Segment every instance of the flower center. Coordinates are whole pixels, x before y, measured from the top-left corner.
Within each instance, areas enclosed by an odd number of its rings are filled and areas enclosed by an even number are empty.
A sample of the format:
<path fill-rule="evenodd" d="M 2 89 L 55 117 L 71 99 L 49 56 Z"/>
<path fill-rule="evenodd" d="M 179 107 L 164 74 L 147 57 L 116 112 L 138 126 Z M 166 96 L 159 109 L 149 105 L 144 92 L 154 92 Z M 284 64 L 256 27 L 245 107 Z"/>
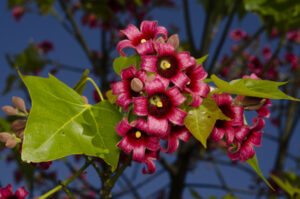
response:
<path fill-rule="evenodd" d="M 156 93 L 148 98 L 148 104 L 147 106 L 149 114 L 157 118 L 163 118 L 170 112 L 172 105 L 172 103 L 169 97 L 163 93 Z"/>
<path fill-rule="evenodd" d="M 161 76 L 166 78 L 170 78 L 176 75 L 179 70 L 178 63 L 175 57 L 173 56 L 162 56 L 164 57 L 159 57 L 157 63 L 157 73 Z"/>
<path fill-rule="evenodd" d="M 135 134 L 135 136 L 137 139 L 141 138 L 142 134 L 140 131 L 136 131 Z"/>
<path fill-rule="evenodd" d="M 144 43 L 148 40 L 145 39 L 141 39 L 140 43 Z"/>

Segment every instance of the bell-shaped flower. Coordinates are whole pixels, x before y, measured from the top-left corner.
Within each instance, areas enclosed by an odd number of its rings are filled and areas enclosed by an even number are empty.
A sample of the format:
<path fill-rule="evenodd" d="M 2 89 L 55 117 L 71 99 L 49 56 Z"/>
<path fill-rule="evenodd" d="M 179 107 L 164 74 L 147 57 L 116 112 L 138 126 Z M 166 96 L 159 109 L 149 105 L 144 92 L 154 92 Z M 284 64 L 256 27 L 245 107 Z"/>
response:
<path fill-rule="evenodd" d="M 133 152 L 133 160 L 139 162 L 143 162 L 145 159 L 145 153 L 146 149 L 150 150 L 151 151 L 155 151 L 159 150 L 160 146 L 158 137 L 152 135 L 148 135 L 147 131 L 148 127 L 147 122 L 142 119 L 139 119 L 134 121 L 129 124 L 127 118 L 123 118 L 123 120 L 117 124 L 116 129 L 117 133 L 124 138 L 116 145 L 119 147 L 127 154 L 130 154 L 130 152 Z"/>
<path fill-rule="evenodd" d="M 146 82 L 146 88 L 147 96 L 142 96 L 134 98 L 133 101 L 134 104 L 133 113 L 139 116 L 148 116 L 147 122 L 149 127 L 148 132 L 151 135 L 156 135 L 160 137 L 163 137 L 167 135 L 168 127 L 168 120 L 173 124 L 182 126 L 184 125 L 183 121 L 187 114 L 176 106 L 181 105 L 186 99 L 175 86 L 167 90 L 165 89 L 167 88 L 158 78 L 150 82 Z"/>
<path fill-rule="evenodd" d="M 20 187 L 13 195 L 12 190 L 13 192 L 12 185 L 10 184 L 8 184 L 7 187 L 3 188 L 0 188 L 0 198 L 3 199 L 25 199 L 26 197 L 26 196 L 30 193 L 26 191 L 24 187 Z"/>
<path fill-rule="evenodd" d="M 175 54 L 175 49 L 171 44 L 167 43 L 155 43 L 154 45 L 157 52 L 159 56 L 152 55 L 148 55 L 142 56 L 141 68 L 145 70 L 150 72 L 157 73 L 157 77 L 168 87 L 170 81 L 174 84 L 181 89 L 187 84 L 190 80 L 186 74 L 181 70 L 183 70 L 191 66 L 196 65 L 196 60 L 190 56 L 189 52 L 182 52 Z"/>
<path fill-rule="evenodd" d="M 150 54 L 154 53 L 153 45 L 153 41 L 160 35 L 163 35 L 164 40 L 166 40 L 168 35 L 168 33 L 165 27 L 161 26 L 157 26 L 157 21 L 146 21 L 146 20 L 142 22 L 140 26 L 140 30 L 135 26 L 131 24 L 124 30 L 121 30 L 121 34 L 122 32 L 128 39 L 123 40 L 119 42 L 117 46 L 117 50 L 122 56 L 126 56 L 126 55 L 123 51 L 124 48 L 131 48 L 135 49 L 138 54 L 143 55 Z"/>

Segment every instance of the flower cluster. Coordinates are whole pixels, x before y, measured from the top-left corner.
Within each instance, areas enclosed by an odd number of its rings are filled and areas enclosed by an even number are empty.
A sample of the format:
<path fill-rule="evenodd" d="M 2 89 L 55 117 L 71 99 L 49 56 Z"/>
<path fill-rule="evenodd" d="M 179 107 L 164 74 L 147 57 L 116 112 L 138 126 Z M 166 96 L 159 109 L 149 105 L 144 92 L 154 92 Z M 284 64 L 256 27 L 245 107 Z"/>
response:
<path fill-rule="evenodd" d="M 207 75 L 201 65 L 197 66 L 195 58 L 191 57 L 189 52 L 176 52 L 179 44 L 178 36 L 174 35 L 168 38 L 168 33 L 165 27 L 158 26 L 156 21 L 143 21 L 139 29 L 133 25 L 129 25 L 126 29 L 121 31 L 127 38 L 119 42 L 117 49 L 122 56 L 125 56 L 124 48 L 133 48 L 142 60 L 140 66 L 131 66 L 121 71 L 121 77 L 122 81 L 116 82 L 111 85 L 113 94 L 118 95 L 116 103 L 123 108 L 127 115 L 133 116 L 132 121 L 128 121 L 130 117 L 124 117 L 122 121 L 116 126 L 116 132 L 123 138 L 117 145 L 127 154 L 133 153 L 133 160 L 138 162 L 145 163 L 148 167 L 143 169 L 143 173 L 153 173 L 155 170 L 155 165 L 153 161 L 158 159 L 158 155 L 160 151 L 168 153 L 175 152 L 179 144 L 179 139 L 186 142 L 190 137 L 190 133 L 184 125 L 184 119 L 187 114 L 180 107 L 186 100 L 188 95 L 193 96 L 189 106 L 194 107 L 198 107 L 202 104 L 202 99 L 206 97 L 210 90 L 208 85 L 203 82 Z M 166 149 L 160 145 L 160 140 L 165 140 L 168 142 Z"/>
<path fill-rule="evenodd" d="M 12 185 L 10 184 L 8 185 L 6 185 L 8 186 L 4 188 L 0 188 L 0 198 L 3 199 L 25 199 L 28 194 L 29 194 L 25 189 L 24 187 L 19 188 L 13 195 L 12 190 L 13 192 Z"/>

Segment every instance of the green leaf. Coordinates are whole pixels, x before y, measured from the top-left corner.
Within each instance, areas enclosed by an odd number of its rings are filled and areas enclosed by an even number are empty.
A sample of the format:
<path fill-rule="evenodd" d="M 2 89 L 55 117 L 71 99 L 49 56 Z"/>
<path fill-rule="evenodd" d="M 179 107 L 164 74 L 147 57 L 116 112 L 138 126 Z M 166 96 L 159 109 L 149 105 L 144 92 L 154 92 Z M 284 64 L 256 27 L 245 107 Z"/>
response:
<path fill-rule="evenodd" d="M 7 119 L 0 117 L 0 132 L 8 132 L 10 128 L 10 123 L 11 122 L 7 121 Z"/>
<path fill-rule="evenodd" d="M 141 61 L 141 59 L 139 55 L 134 55 L 127 57 L 121 56 L 117 58 L 113 61 L 113 67 L 115 71 L 119 76 L 122 70 L 127 68 L 131 66 L 133 66 L 137 67 L 137 69 L 139 68 Z"/>
<path fill-rule="evenodd" d="M 106 96 L 108 100 L 111 104 L 115 104 L 117 99 L 118 95 L 114 95 L 112 94 L 112 90 L 108 90 L 106 93 Z"/>
<path fill-rule="evenodd" d="M 287 83 L 288 82 L 277 82 L 266 80 L 245 79 L 241 79 L 233 80 L 229 83 L 221 79 L 214 75 L 212 75 L 211 78 L 212 80 L 220 90 L 224 92 L 233 94 L 249 96 L 262 98 L 277 99 L 285 99 L 297 101 L 300 101 L 299 99 L 289 96 L 284 93 L 280 90 L 279 91 L 278 87 Z"/>
<path fill-rule="evenodd" d="M 73 88 L 79 95 L 83 95 L 82 94 L 86 86 L 87 82 L 87 80 L 86 80 L 90 72 L 87 68 L 83 73 L 80 79 Z"/>
<path fill-rule="evenodd" d="M 227 194 L 227 195 L 222 198 L 223 199 L 238 199 L 238 198 L 234 196 L 230 193 Z"/>
<path fill-rule="evenodd" d="M 291 198 L 293 198 L 293 197 L 296 193 L 299 194 L 300 194 L 300 189 L 292 186 L 287 180 L 283 182 L 280 178 L 274 175 L 271 175 L 271 177 L 278 185 L 279 186 L 286 192 L 290 195 Z"/>
<path fill-rule="evenodd" d="M 81 0 L 82 8 L 85 12 L 96 15 L 98 18 L 102 18 L 105 21 L 111 20 L 114 17 L 113 12 L 108 5 L 106 1 L 92 0 Z"/>
<path fill-rule="evenodd" d="M 208 56 L 208 53 L 207 55 L 203 56 L 200 58 L 196 59 L 196 65 L 198 66 L 200 64 L 204 63 L 204 60 L 205 62 Z"/>
<path fill-rule="evenodd" d="M 268 181 L 264 176 L 261 171 L 259 167 L 258 162 L 258 161 L 255 153 L 255 156 L 252 158 L 247 160 L 247 162 L 256 172 L 263 180 L 273 191 L 274 189 Z"/>
<path fill-rule="evenodd" d="M 52 8 L 55 1 L 56 0 L 35 0 L 35 1 L 37 4 L 39 8 L 41 13 L 44 14 L 48 14 L 49 12 Z"/>
<path fill-rule="evenodd" d="M 24 76 L 20 75 L 22 79 L 29 91 L 32 102 L 32 106 L 25 131 L 22 154 L 22 160 L 32 162 L 41 162 L 55 160 L 73 154 L 84 154 L 101 158 L 115 169 L 117 165 L 119 156 L 119 150 L 116 145 L 120 138 L 115 131 L 115 127 L 122 117 L 121 113 L 117 111 L 115 107 L 107 101 L 103 101 L 95 105 L 91 105 L 85 104 L 80 95 L 75 91 L 51 75 L 47 78 L 28 76 Z"/>
<path fill-rule="evenodd" d="M 219 108 L 216 103 L 212 98 L 213 97 L 209 97 L 204 99 L 201 105 L 197 108 L 191 109 L 188 113 L 184 120 L 185 125 L 196 139 L 200 141 L 205 148 L 206 148 L 206 143 L 209 136 L 215 124 L 216 120 L 230 120 Z"/>
<path fill-rule="evenodd" d="M 193 189 L 189 188 L 191 189 L 189 189 L 190 193 L 194 199 L 203 199 L 198 193 L 198 192 Z"/>

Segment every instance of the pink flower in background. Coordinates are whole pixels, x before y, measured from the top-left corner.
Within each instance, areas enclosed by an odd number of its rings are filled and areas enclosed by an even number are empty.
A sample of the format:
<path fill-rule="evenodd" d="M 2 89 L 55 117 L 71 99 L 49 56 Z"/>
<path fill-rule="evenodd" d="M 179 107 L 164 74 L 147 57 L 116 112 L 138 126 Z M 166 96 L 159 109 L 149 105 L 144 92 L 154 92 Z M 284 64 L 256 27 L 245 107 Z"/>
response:
<path fill-rule="evenodd" d="M 26 197 L 26 196 L 30 193 L 26 191 L 24 187 L 22 187 L 18 189 L 17 190 L 13 195 L 12 190 L 13 192 L 12 185 L 10 184 L 8 184 L 7 187 L 4 188 L 0 188 L 0 198 L 3 199 L 25 199 Z"/>
<path fill-rule="evenodd" d="M 159 56 L 152 55 L 148 55 L 142 56 L 141 68 L 145 70 L 150 72 L 157 73 L 157 77 L 164 83 L 164 85 L 168 86 L 170 81 L 174 84 L 181 89 L 187 84 L 190 80 L 183 70 L 191 66 L 196 65 L 195 59 L 189 55 L 189 52 L 182 52 L 175 54 L 175 49 L 171 44 L 167 43 L 155 43 L 155 48 Z"/>
<path fill-rule="evenodd" d="M 140 96 L 140 92 L 144 90 L 144 82 L 146 81 L 147 77 L 147 76 L 146 72 L 142 70 L 136 71 L 136 68 L 133 66 L 130 67 L 125 69 L 121 71 L 121 77 L 122 81 L 116 82 L 111 84 L 111 87 L 114 95 L 118 94 L 118 97 L 116 103 L 122 107 L 127 111 L 128 107 L 133 100 L 133 97 L 137 97 Z"/>
<path fill-rule="evenodd" d="M 15 7 L 12 9 L 12 14 L 14 19 L 15 19 L 18 23 L 24 14 L 24 8 L 19 6 Z"/>
<path fill-rule="evenodd" d="M 98 21 L 97 16 L 93 14 L 85 14 L 81 19 L 82 24 L 84 25 L 88 25 L 90 29 L 91 28 L 96 28 L 98 27 L 98 23 L 97 23 Z"/>
<path fill-rule="evenodd" d="M 146 20 L 141 23 L 140 30 L 135 26 L 131 24 L 125 29 L 120 31 L 128 38 L 119 42 L 117 46 L 117 50 L 122 56 L 126 56 L 126 55 L 123 51 L 124 48 L 132 48 L 136 50 L 138 54 L 143 55 L 154 53 L 153 45 L 152 43 L 159 35 L 163 35 L 163 37 L 166 41 L 168 33 L 165 27 L 161 26 L 157 26 L 157 21 L 146 21 Z"/>
<path fill-rule="evenodd" d="M 291 41 L 294 42 L 295 42 L 299 41 L 300 37 L 300 34 L 295 30 L 291 30 L 286 34 L 286 38 Z"/>
<path fill-rule="evenodd" d="M 137 120 L 132 122 L 129 125 L 127 118 L 123 118 L 123 120 L 117 124 L 116 129 L 117 133 L 124 138 L 116 145 L 119 147 L 127 154 L 130 154 L 130 152 L 133 152 L 133 160 L 138 162 L 142 162 L 145 161 L 145 153 L 146 149 L 150 150 L 151 151 L 155 151 L 159 150 L 160 146 L 159 142 L 159 138 L 152 135 L 150 136 L 148 133 L 148 127 L 147 122 L 142 119 Z"/>
<path fill-rule="evenodd" d="M 267 59 L 267 60 L 271 58 L 271 50 L 269 46 L 265 46 L 262 50 L 262 53 L 265 59 Z"/>
<path fill-rule="evenodd" d="M 250 70 L 256 74 L 260 74 L 262 70 L 263 66 L 263 65 L 259 58 L 253 55 L 252 55 L 249 60 L 248 67 Z"/>
<path fill-rule="evenodd" d="M 148 116 L 148 121 L 147 121 L 149 129 L 148 128 L 148 133 L 152 135 L 156 135 L 164 138 L 167 134 L 168 128 L 168 121 L 174 124 L 182 126 L 184 118 L 187 114 L 176 106 L 181 105 L 186 99 L 175 86 L 167 90 L 165 89 L 167 88 L 158 78 L 150 82 L 146 82 L 146 90 L 148 97 L 141 96 L 133 99 L 134 104 L 133 113 L 139 116 Z"/>
<path fill-rule="evenodd" d="M 295 54 L 288 52 L 285 54 L 285 58 L 288 63 L 292 66 L 292 70 L 296 70 L 295 69 L 298 65 L 298 58 Z"/>
<path fill-rule="evenodd" d="M 229 37 L 235 41 L 238 42 L 242 40 L 247 39 L 248 35 L 247 34 L 244 30 L 240 29 L 236 29 L 234 30 L 230 33 Z"/>
<path fill-rule="evenodd" d="M 41 50 L 43 54 L 47 54 L 49 51 L 53 51 L 54 49 L 53 43 L 49 41 L 45 40 L 45 41 L 40 42 L 36 44 L 37 48 Z"/>

